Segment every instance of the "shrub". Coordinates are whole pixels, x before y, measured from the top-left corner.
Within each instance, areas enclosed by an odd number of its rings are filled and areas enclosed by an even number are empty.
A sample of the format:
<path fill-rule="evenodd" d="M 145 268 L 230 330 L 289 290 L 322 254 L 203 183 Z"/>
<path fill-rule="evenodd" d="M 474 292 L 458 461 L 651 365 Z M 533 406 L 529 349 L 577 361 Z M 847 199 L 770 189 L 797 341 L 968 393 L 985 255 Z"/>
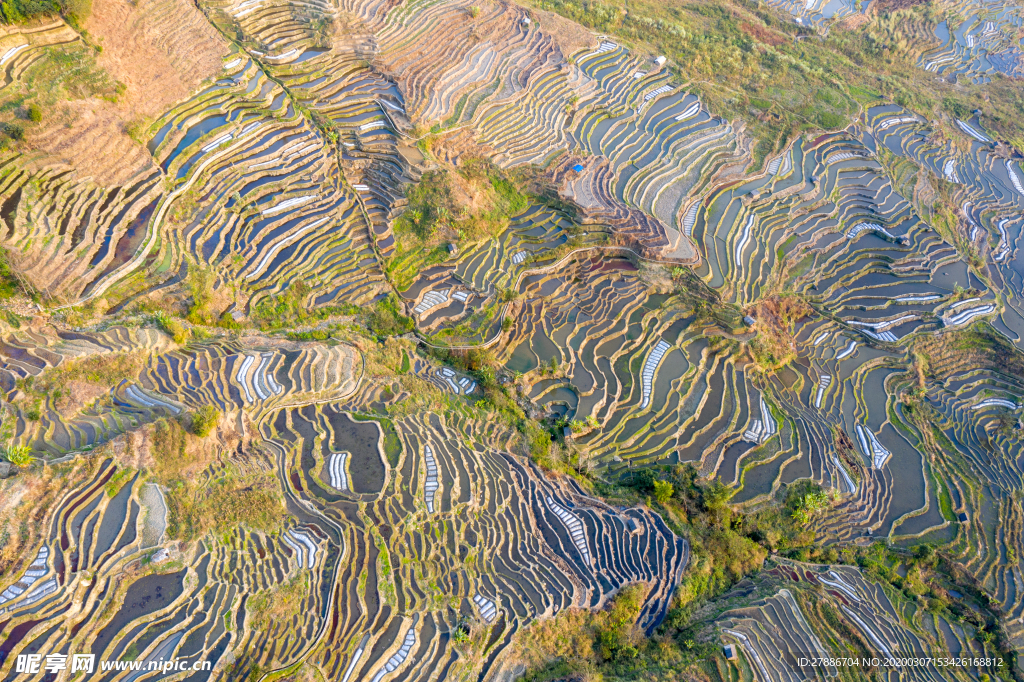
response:
<path fill-rule="evenodd" d="M 396 295 L 392 293 L 386 298 L 378 301 L 367 317 L 366 324 L 371 331 L 380 336 L 395 336 L 404 334 L 412 331 L 414 326 L 413 320 L 402 313 L 399 301 Z"/>
<path fill-rule="evenodd" d="M 19 141 L 24 139 L 24 129 L 21 125 L 14 123 L 7 123 L 4 127 L 4 133 L 13 140 Z"/>
<path fill-rule="evenodd" d="M 27 118 L 34 122 L 40 122 L 43 116 L 42 111 L 39 105 L 33 103 L 28 106 L 27 111 Z"/>
<path fill-rule="evenodd" d="M 655 480 L 653 483 L 654 496 L 660 505 L 665 505 L 671 499 L 674 493 L 674 486 L 668 481 Z"/>
<path fill-rule="evenodd" d="M 210 316 L 209 307 L 213 297 L 213 287 L 216 277 L 212 268 L 195 267 L 189 269 L 185 284 L 186 290 L 190 293 L 192 300 L 187 318 L 195 324 L 207 324 Z"/>
<path fill-rule="evenodd" d="M 15 24 L 38 15 L 59 12 L 60 6 L 52 0 L 5 0 L 0 6 L 0 19 L 6 24 Z"/>
<path fill-rule="evenodd" d="M 614 599 L 610 607 L 599 620 L 597 628 L 597 648 L 603 658 L 609 660 L 636 658 L 639 653 L 637 646 L 639 637 L 635 627 L 641 611 L 647 590 L 642 584 L 634 583 L 623 588 Z"/>
<path fill-rule="evenodd" d="M 969 107 L 961 102 L 951 97 L 944 97 L 942 103 L 943 108 L 949 113 L 955 117 L 961 119 L 965 119 L 969 117 L 970 113 Z"/>
<path fill-rule="evenodd" d="M 199 437 L 205 437 L 210 434 L 217 425 L 220 417 L 220 411 L 215 407 L 211 405 L 206 405 L 201 408 L 191 415 L 190 431 L 195 435 Z"/>
<path fill-rule="evenodd" d="M 2 448 L 2 453 L 5 459 L 15 466 L 22 467 L 28 466 L 32 462 L 33 458 L 30 453 L 30 449 L 26 446 L 21 444 L 10 444 Z"/>
<path fill-rule="evenodd" d="M 786 506 L 790 509 L 793 519 L 804 525 L 808 523 L 817 515 L 823 511 L 828 509 L 835 498 L 835 493 L 823 490 L 820 486 L 809 481 L 805 481 L 793 487 L 789 492 L 787 496 Z"/>
<path fill-rule="evenodd" d="M 252 308 L 251 322 L 264 330 L 287 328 L 292 330 L 301 325 L 323 320 L 336 315 L 357 315 L 361 309 L 357 306 L 349 304 L 338 306 L 322 306 L 316 307 L 310 304 L 309 299 L 313 289 L 304 281 L 298 280 L 291 283 L 286 290 L 276 295 L 263 298 Z"/>
<path fill-rule="evenodd" d="M 162 312 L 158 312 L 155 316 L 157 322 L 163 331 L 172 337 L 175 343 L 180 345 L 188 341 L 191 336 L 191 330 L 183 325 L 181 321 Z"/>

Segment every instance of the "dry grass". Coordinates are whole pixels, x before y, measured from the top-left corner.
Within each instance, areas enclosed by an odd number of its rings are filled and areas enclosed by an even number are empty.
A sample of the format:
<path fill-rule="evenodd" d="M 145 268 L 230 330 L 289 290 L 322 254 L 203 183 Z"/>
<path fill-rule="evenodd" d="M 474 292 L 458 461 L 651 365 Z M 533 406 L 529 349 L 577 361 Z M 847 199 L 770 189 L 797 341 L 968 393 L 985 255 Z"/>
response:
<path fill-rule="evenodd" d="M 138 377 L 148 358 L 148 353 L 144 351 L 99 354 L 80 359 L 66 361 L 38 376 L 31 376 L 19 381 L 18 386 L 24 393 L 15 403 L 29 415 L 39 411 L 44 400 L 49 399 L 52 406 L 64 417 L 73 417 L 86 407 L 105 395 L 110 388 L 125 379 L 132 380 Z"/>
<path fill-rule="evenodd" d="M 205 438 L 192 435 L 177 420 L 162 420 L 153 426 L 149 436 L 153 473 L 156 480 L 168 489 L 169 523 L 168 531 L 171 536 L 186 542 L 212 533 L 221 535 L 240 525 L 268 532 L 280 529 L 285 513 L 280 485 L 265 454 L 251 441 L 246 442 L 235 432 L 228 420 L 224 420 L 212 434 Z"/>
<path fill-rule="evenodd" d="M 1001 335 L 987 323 L 979 323 L 970 327 L 940 334 L 922 336 L 916 340 L 913 349 L 918 372 L 941 381 L 968 368 L 980 370 L 992 370 L 1017 377 L 1024 376 L 1024 354 L 1017 350 Z"/>
<path fill-rule="evenodd" d="M 633 583 L 622 588 L 603 610 L 596 612 L 584 609 L 573 608 L 565 610 L 553 618 L 536 622 L 523 631 L 514 641 L 512 654 L 528 667 L 526 679 L 530 682 L 560 678 L 572 675 L 573 679 L 598 681 L 605 677 L 602 669 L 617 662 L 636 658 L 648 644 L 643 632 L 636 624 L 648 587 L 641 583 Z"/>
<path fill-rule="evenodd" d="M 33 389 L 48 393 L 67 385 L 71 382 L 75 381 L 107 387 L 113 386 L 125 379 L 135 379 L 143 369 L 149 356 L 148 351 L 136 351 L 132 352 L 105 353 L 65 362 L 41 376 L 34 382 Z"/>
<path fill-rule="evenodd" d="M 248 602 L 248 609 L 252 626 L 258 631 L 266 631 L 275 623 L 291 621 L 295 616 L 300 615 L 304 598 L 310 593 L 309 574 L 304 572 L 281 584 L 275 586 L 271 589 L 254 595 Z"/>
<path fill-rule="evenodd" d="M 760 371 L 771 373 L 777 370 L 792 360 L 796 354 L 796 346 L 793 332 L 795 323 L 812 312 L 812 308 L 801 298 L 795 295 L 783 295 L 769 297 L 758 302 L 754 309 L 757 322 L 757 336 L 749 342 L 748 349 L 755 364 Z"/>

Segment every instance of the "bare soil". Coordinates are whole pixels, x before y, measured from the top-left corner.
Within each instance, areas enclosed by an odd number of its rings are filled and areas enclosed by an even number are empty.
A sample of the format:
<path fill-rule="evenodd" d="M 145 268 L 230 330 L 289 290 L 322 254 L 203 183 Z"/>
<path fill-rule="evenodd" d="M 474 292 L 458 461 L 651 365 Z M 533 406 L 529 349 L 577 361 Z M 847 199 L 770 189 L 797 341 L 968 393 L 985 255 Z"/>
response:
<path fill-rule="evenodd" d="M 38 150 L 78 170 L 80 178 L 90 177 L 98 184 L 105 186 L 125 185 L 134 177 L 153 170 L 152 158 L 144 147 L 126 135 L 125 111 L 113 103 L 95 98 L 90 99 L 63 103 L 57 115 L 46 118 L 39 127 L 28 130 L 28 142 Z"/>
<path fill-rule="evenodd" d="M 216 75 L 222 68 L 222 59 L 229 51 L 229 45 L 192 3 L 185 0 L 140 0 L 135 4 L 117 0 L 94 0 L 93 12 L 85 27 L 103 49 L 97 61 L 111 76 L 127 88 L 118 105 L 128 122 L 140 117 L 155 117 L 192 93 L 203 81 Z"/>

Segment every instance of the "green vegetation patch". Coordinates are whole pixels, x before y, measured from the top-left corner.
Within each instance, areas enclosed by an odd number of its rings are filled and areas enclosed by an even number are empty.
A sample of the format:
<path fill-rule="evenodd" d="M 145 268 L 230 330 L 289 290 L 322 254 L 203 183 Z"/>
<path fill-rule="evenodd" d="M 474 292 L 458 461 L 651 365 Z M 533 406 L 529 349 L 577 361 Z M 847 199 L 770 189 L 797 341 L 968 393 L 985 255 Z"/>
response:
<path fill-rule="evenodd" d="M 96 96 L 115 102 L 126 86 L 115 81 L 96 63 L 96 51 L 79 42 L 70 45 L 45 48 L 43 57 L 34 62 L 27 70 L 21 80 L 24 85 L 23 96 L 33 100 L 41 109 L 40 118 L 51 107 L 61 101 L 83 99 Z M 8 101 L 8 106 L 21 103 Z"/>

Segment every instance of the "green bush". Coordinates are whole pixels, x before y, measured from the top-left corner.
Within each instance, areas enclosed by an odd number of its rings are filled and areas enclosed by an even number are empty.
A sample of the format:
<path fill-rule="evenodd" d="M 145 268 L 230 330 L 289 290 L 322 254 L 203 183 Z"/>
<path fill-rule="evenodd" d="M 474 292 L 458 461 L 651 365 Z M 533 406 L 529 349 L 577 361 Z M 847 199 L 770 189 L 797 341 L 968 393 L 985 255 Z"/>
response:
<path fill-rule="evenodd" d="M 24 128 L 20 125 L 16 123 L 8 123 L 4 125 L 4 133 L 13 140 L 20 141 L 24 139 Z"/>
<path fill-rule="evenodd" d="M 396 336 L 411 332 L 414 327 L 413 319 L 402 313 L 398 297 L 392 293 L 388 297 L 377 302 L 368 315 L 366 322 L 367 327 L 374 333 L 380 336 Z"/>
<path fill-rule="evenodd" d="M 846 118 L 836 113 L 825 111 L 823 111 L 818 114 L 818 121 L 821 126 L 826 129 L 834 129 L 843 127 L 846 122 Z"/>
<path fill-rule="evenodd" d="M 155 319 L 163 331 L 172 337 L 175 343 L 180 345 L 186 343 L 191 337 L 191 330 L 183 325 L 180 320 L 161 311 L 155 314 Z"/>
<path fill-rule="evenodd" d="M 835 498 L 835 493 L 823 490 L 819 485 L 809 481 L 804 481 L 792 487 L 787 493 L 786 506 L 790 511 L 792 518 L 800 524 L 805 525 L 811 521 L 815 516 L 829 508 Z"/>
<path fill-rule="evenodd" d="M 57 13 L 60 9 L 60 5 L 52 0 L 6 0 L 0 4 L 0 19 L 6 24 L 16 24 L 38 15 Z"/>
<path fill-rule="evenodd" d="M 205 405 L 191 415 L 190 431 L 195 435 L 199 437 L 205 437 L 210 434 L 217 425 L 220 418 L 220 411 L 215 407 L 211 405 Z"/>
<path fill-rule="evenodd" d="M 654 496 L 660 505 L 665 505 L 671 499 L 674 493 L 674 486 L 668 481 L 655 480 L 653 483 Z"/>
<path fill-rule="evenodd" d="M 27 118 L 31 121 L 36 122 L 40 122 L 43 116 L 41 107 L 37 104 L 33 104 L 28 105 L 27 112 Z"/>
<path fill-rule="evenodd" d="M 18 467 L 24 467 L 29 465 L 33 460 L 30 449 L 26 446 L 21 444 L 12 444 L 1 447 L 0 451 L 6 460 Z"/>
<path fill-rule="evenodd" d="M 341 306 L 323 306 L 317 307 L 310 304 L 309 299 L 313 289 L 304 281 L 298 280 L 291 283 L 286 290 L 276 295 L 263 298 L 252 309 L 251 321 L 263 330 L 282 329 L 294 329 L 298 326 L 320 321 L 335 315 L 356 315 L 362 310 L 357 306 L 349 304 Z"/>
<path fill-rule="evenodd" d="M 956 118 L 963 119 L 967 119 L 970 115 L 970 110 L 968 106 L 957 100 L 951 97 L 944 97 L 942 101 L 942 105 L 945 110 Z"/>
<path fill-rule="evenodd" d="M 213 297 L 213 286 L 216 279 L 216 275 L 212 268 L 197 267 L 190 267 L 185 283 L 185 288 L 191 296 L 191 303 L 187 319 L 194 324 L 208 324 L 211 318 L 209 307 Z"/>

